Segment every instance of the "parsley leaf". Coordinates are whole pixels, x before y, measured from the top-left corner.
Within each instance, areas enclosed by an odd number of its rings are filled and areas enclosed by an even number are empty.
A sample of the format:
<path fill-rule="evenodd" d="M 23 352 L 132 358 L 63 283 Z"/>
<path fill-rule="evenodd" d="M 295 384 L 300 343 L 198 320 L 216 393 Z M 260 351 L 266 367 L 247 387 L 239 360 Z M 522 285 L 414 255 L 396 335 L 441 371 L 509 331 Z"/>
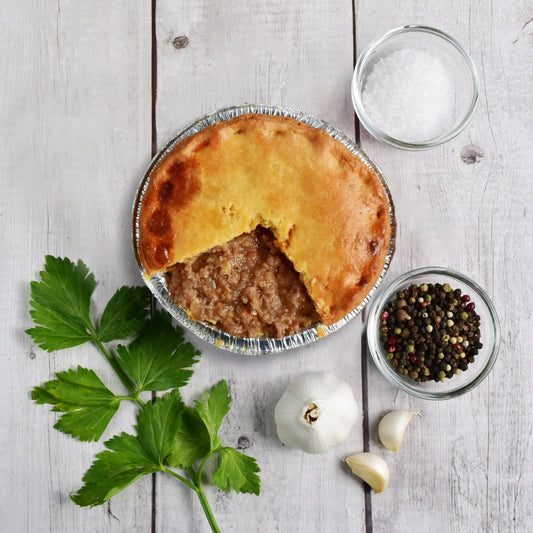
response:
<path fill-rule="evenodd" d="M 233 448 L 229 447 L 225 447 L 218 450 L 221 458 L 220 465 L 214 474 L 212 484 L 216 484 L 220 488 L 228 493 L 232 487 L 236 492 L 251 493 L 258 495 L 260 490 L 260 480 L 257 474 L 260 470 L 255 459 L 245 455 Z"/>
<path fill-rule="evenodd" d="M 39 404 L 49 404 L 54 405 L 52 410 L 65 413 L 53 427 L 82 441 L 98 440 L 104 431 L 119 407 L 120 401 L 102 382 L 95 372 L 78 366 L 77 370 L 70 370 L 56 374 L 57 379 L 47 382 L 41 387 L 35 387 L 32 392 L 32 398 Z"/>
<path fill-rule="evenodd" d="M 200 400 L 195 401 L 198 414 L 205 425 L 210 437 L 211 449 L 214 450 L 220 446 L 220 439 L 218 436 L 218 431 L 225 416 L 229 411 L 229 407 L 231 399 L 226 381 L 222 380 L 209 391 L 204 392 Z"/>
<path fill-rule="evenodd" d="M 47 255 L 45 261 L 45 270 L 40 272 L 41 282 L 31 282 L 31 298 L 30 305 L 34 308 L 29 312 L 37 326 L 26 331 L 40 347 L 49 352 L 79 345 L 91 340 L 94 335 L 94 328 L 90 316 L 90 299 L 96 285 L 94 276 L 80 259 L 76 265 L 67 258 L 62 259 Z"/>
<path fill-rule="evenodd" d="M 139 336 L 130 345 L 128 349 L 120 344 L 117 348 L 120 364 L 136 384 L 139 392 L 144 390 L 157 391 L 162 391 L 183 386 L 188 382 L 193 373 L 191 366 L 198 361 L 197 357 L 201 354 L 189 343 L 184 343 L 184 334 L 181 328 L 172 326 L 170 316 L 161 310 L 154 314 L 153 318 L 147 321 Z"/>
<path fill-rule="evenodd" d="M 98 454 L 96 460 L 83 477 L 84 485 L 75 493 L 69 497 L 79 506 L 94 506 L 103 504 L 116 494 L 124 489 L 144 475 L 159 471 L 160 467 L 150 457 L 137 437 L 123 432 L 104 443 L 108 449 Z"/>
<path fill-rule="evenodd" d="M 107 450 L 98 454 L 97 459 L 83 477 L 84 484 L 76 494 L 71 495 L 71 499 L 80 506 L 95 505 L 100 505 L 144 475 L 163 470 L 163 462 L 171 447 L 177 427 L 180 422 L 183 405 L 178 391 L 174 391 L 161 398 L 157 398 L 154 403 L 148 401 L 140 410 L 137 419 L 137 427 L 138 435 L 134 436 L 123 432 L 120 436 L 116 436 L 105 443 Z"/>
<path fill-rule="evenodd" d="M 210 453 L 219 453 L 221 462 L 213 477 L 213 483 L 223 490 L 228 491 L 232 488 L 236 491 L 259 494 L 260 480 L 256 473 L 260 471 L 255 460 L 230 447 L 222 447 L 218 433 L 223 419 L 228 412 L 231 399 L 226 381 L 222 380 L 209 391 L 204 393 L 201 399 L 196 402 L 197 413 L 204 423 L 209 435 L 211 449 Z"/>
<path fill-rule="evenodd" d="M 177 430 L 171 450 L 166 460 L 166 464 L 171 467 L 188 468 L 196 461 L 206 456 L 210 451 L 210 436 L 204 423 L 196 410 L 190 407 L 184 406 L 181 422 Z"/>
<path fill-rule="evenodd" d="M 149 402 L 144 405 L 139 412 L 137 420 L 138 438 L 152 461 L 158 465 L 162 466 L 165 459 L 170 452 L 175 436 L 177 430 L 181 421 L 183 406 L 179 391 L 174 390 L 161 398 L 156 398 L 154 403 Z"/>
<path fill-rule="evenodd" d="M 149 291 L 147 287 L 131 287 L 123 286 L 116 292 L 108 303 L 101 317 L 98 337 L 101 342 L 108 342 L 119 339 L 124 339 L 139 332 L 144 323 L 149 303 Z"/>

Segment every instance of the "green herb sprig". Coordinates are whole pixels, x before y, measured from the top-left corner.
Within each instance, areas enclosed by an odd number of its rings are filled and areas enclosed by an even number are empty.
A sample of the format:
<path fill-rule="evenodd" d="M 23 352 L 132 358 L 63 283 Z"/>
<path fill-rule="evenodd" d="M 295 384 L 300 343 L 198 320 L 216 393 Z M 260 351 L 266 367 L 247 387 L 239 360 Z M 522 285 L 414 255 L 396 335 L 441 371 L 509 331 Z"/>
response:
<path fill-rule="evenodd" d="M 159 311 L 148 317 L 149 292 L 146 287 L 120 287 L 108 302 L 98 322 L 94 322 L 91 315 L 91 297 L 96 286 L 95 278 L 82 261 L 74 263 L 67 258 L 46 256 L 44 271 L 40 272 L 40 281 L 31 282 L 31 316 L 36 326 L 26 331 L 42 349 L 51 352 L 91 342 L 96 346 L 108 361 L 128 391 L 128 395 L 116 395 L 107 387 L 93 370 L 82 367 L 56 373 L 55 379 L 33 389 L 32 396 L 36 403 L 53 405 L 52 410 L 63 413 L 54 427 L 60 431 L 82 441 L 95 441 L 99 439 L 124 400 L 136 402 L 139 408 L 135 435 L 122 432 L 104 443 L 106 450 L 101 451 L 83 478 L 83 486 L 70 497 L 79 506 L 101 505 L 144 475 L 159 472 L 171 475 L 196 492 L 213 532 L 220 531 L 206 497 L 202 481 L 202 473 L 209 458 L 216 455 L 219 460 L 211 482 L 222 490 L 258 494 L 260 490 L 259 468 L 256 460 L 231 447 L 223 446 L 218 433 L 224 418 L 229 411 L 231 399 L 227 383 L 223 380 L 204 393 L 191 407 L 184 404 L 179 389 L 188 383 L 200 354 L 191 344 L 184 341 L 183 329 L 173 326 L 167 313 Z M 140 394 L 145 391 L 167 392 L 154 400 L 143 401 Z M 115 352 L 105 344 L 132 338 L 129 345 L 118 344 Z"/>

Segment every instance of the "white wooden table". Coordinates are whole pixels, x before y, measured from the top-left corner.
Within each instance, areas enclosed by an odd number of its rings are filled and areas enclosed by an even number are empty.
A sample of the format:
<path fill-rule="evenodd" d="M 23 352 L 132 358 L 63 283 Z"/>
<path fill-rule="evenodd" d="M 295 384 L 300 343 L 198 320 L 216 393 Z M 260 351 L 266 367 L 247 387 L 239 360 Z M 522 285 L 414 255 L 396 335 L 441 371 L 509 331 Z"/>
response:
<path fill-rule="evenodd" d="M 361 340 L 365 316 L 359 316 L 339 332 L 308 347 L 275 356 L 248 358 L 227 353 L 189 337 L 204 354 L 185 393 L 190 400 L 223 377 L 229 381 L 233 398 L 232 409 L 222 429 L 224 441 L 256 457 L 261 468 L 261 496 L 227 494 L 208 487 L 208 496 L 222 531 L 249 532 L 525 532 L 533 530 L 533 470 L 532 317 L 533 201 L 532 170 L 533 5 L 529 2 L 359 0 L 221 2 L 198 0 L 20 2 L 5 0 L 1 12 L 1 164 L 0 224 L 1 342 L 0 529 L 8 533 L 37 532 L 206 532 L 210 530 L 194 494 L 171 479 L 147 476 L 100 508 L 77 508 L 69 498 L 103 443 L 80 443 L 53 429 L 57 414 L 30 401 L 30 390 L 77 363 L 94 368 L 110 386 L 119 386 L 103 358 L 90 345 L 48 354 L 36 347 L 23 332 L 29 326 L 29 281 L 36 278 L 47 254 L 84 259 L 100 282 L 93 301 L 99 309 L 120 284 L 141 284 L 133 256 L 130 235 L 131 204 L 141 176 L 155 151 L 173 134 L 198 116 L 222 107 L 246 103 L 281 104 L 319 116 L 355 138 L 385 172 L 395 203 L 398 225 L 397 251 L 385 282 L 410 269 L 431 264 L 454 268 L 474 278 L 492 296 L 502 323 L 502 344 L 499 358 L 491 375 L 474 391 L 453 401 L 427 403 L 393 389 L 372 364 L 362 364 Z M 455 36 L 472 55 L 480 73 L 480 102 L 472 123 L 458 138 L 443 146 L 420 154 L 399 151 L 374 141 L 355 121 L 349 91 L 355 56 L 370 40 L 392 27 L 417 22 L 437 27 Z M 360 419 L 345 444 L 316 457 L 282 446 L 276 435 L 272 409 L 291 378 L 313 370 L 329 370 L 348 380 L 369 417 Z M 392 475 L 386 492 L 375 496 L 343 468 L 341 459 L 364 448 L 365 443 L 388 460 Z M 388 452 L 378 443 L 376 425 L 380 415 L 394 407 L 420 411 L 424 416 L 411 423 L 399 453 Z M 134 424 L 134 410 L 123 407 L 104 434 L 104 440 Z"/>

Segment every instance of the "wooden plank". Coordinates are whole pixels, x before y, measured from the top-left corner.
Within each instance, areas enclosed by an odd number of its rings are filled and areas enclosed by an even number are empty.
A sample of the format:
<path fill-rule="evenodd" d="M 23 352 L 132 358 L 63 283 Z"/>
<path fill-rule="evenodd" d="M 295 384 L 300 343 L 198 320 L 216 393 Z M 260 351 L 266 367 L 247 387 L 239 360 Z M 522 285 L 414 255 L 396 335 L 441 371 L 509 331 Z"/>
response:
<path fill-rule="evenodd" d="M 158 68 L 157 130 L 160 145 L 186 124 L 204 114 L 223 107 L 250 103 L 284 105 L 321 117 L 349 134 L 353 131 L 353 114 L 349 90 L 353 66 L 352 15 L 350 2 L 336 0 L 325 6 L 317 2 L 276 2 L 222 2 L 214 8 L 210 2 L 182 2 L 179 6 L 167 1 L 157 1 Z M 180 37 L 186 37 L 188 44 L 182 48 L 176 48 L 173 41 Z"/>
<path fill-rule="evenodd" d="M 1 11 L 3 90 L 0 94 L 1 142 L 0 248 L 6 251 L 0 263 L 1 303 L 0 343 L 5 363 L 0 379 L 3 430 L 0 434 L 0 515 L 5 531 L 149 531 L 151 527 L 151 478 L 145 478 L 101 508 L 79 509 L 68 499 L 102 445 L 76 442 L 53 429 L 56 415 L 30 401 L 29 390 L 78 363 L 94 368 L 110 388 L 121 388 L 92 346 L 48 355 L 34 346 L 22 330 L 32 325 L 28 316 L 29 280 L 36 278 L 46 253 L 84 258 L 100 282 L 94 299 L 99 310 L 120 283 L 140 283 L 129 241 L 130 204 L 151 152 L 151 7 L 99 1 L 87 5 L 58 3 L 53 6 L 12 2 Z M 503 345 L 494 372 L 477 390 L 454 401 L 435 403 L 416 400 L 394 390 L 369 363 L 370 449 L 388 459 L 392 477 L 387 491 L 371 498 L 373 531 L 528 531 L 533 529 L 532 406 L 528 337 L 532 288 L 528 268 L 533 260 L 530 169 L 531 165 L 531 15 L 520 1 L 491 6 L 477 0 L 421 4 L 413 1 L 355 1 L 357 50 L 383 31 L 405 23 L 426 23 L 452 33 L 472 54 L 480 72 L 481 102 L 471 126 L 452 143 L 424 153 L 401 152 L 379 144 L 362 131 L 363 146 L 386 173 L 395 201 L 399 225 L 397 251 L 387 281 L 413 267 L 435 264 L 452 267 L 473 277 L 492 295 L 502 321 Z M 333 0 L 324 5 L 318 2 L 176 2 L 157 1 L 158 64 L 157 145 L 199 115 L 220 107 L 248 102 L 288 105 L 326 119 L 353 137 L 353 116 L 349 93 L 353 56 L 351 1 Z M 364 448 L 361 418 L 346 443 L 325 455 L 309 456 L 281 445 L 276 435 L 272 409 L 291 379 L 308 371 L 329 370 L 349 381 L 361 402 L 360 343 L 363 323 L 360 317 L 333 336 L 301 350 L 255 359 L 218 351 L 189 336 L 205 355 L 184 395 L 189 402 L 222 377 L 229 381 L 234 406 L 221 430 L 224 442 L 256 457 L 262 469 L 262 496 L 226 494 L 208 486 L 208 497 L 223 531 L 365 531 L 364 487 L 343 469 L 340 459 Z M 156 484 L 155 531 L 209 531 L 195 494 L 160 475 Z M 377 441 L 377 421 L 391 407 L 422 411 L 422 418 L 411 422 L 399 453 L 386 452 Z M 132 425 L 135 411 L 124 406 L 103 439 Z"/>
<path fill-rule="evenodd" d="M 278 2 L 228 2 L 213 4 L 209 2 L 157 2 L 158 67 L 157 128 L 160 147 L 175 132 L 197 117 L 221 107 L 250 103 L 285 105 L 322 117 L 354 137 L 353 114 L 349 98 L 349 88 L 353 64 L 352 20 L 351 3 L 341 0 L 326 3 Z M 208 496 L 221 529 L 243 532 L 254 531 L 338 531 L 337 524 L 350 531 L 364 531 L 364 495 L 361 485 L 343 469 L 340 459 L 363 448 L 361 419 L 345 444 L 325 454 L 312 456 L 282 446 L 278 439 L 273 418 L 274 406 L 291 379 L 301 374 L 318 370 L 329 370 L 349 381 L 360 401 L 360 354 L 361 322 L 359 318 L 331 337 L 305 348 L 280 355 L 252 358 L 222 352 L 190 337 L 204 354 L 185 393 L 188 400 L 195 398 L 205 389 L 223 377 L 229 381 L 233 398 L 232 409 L 222 429 L 223 441 L 234 447 L 243 442 L 250 446 L 244 451 L 257 458 L 261 468 L 262 487 L 261 496 L 226 494 L 209 487 Z M 156 522 L 158 531 L 209 531 L 208 526 L 195 496 L 167 476 L 158 476 Z"/>
<path fill-rule="evenodd" d="M 391 479 L 388 491 L 372 498 L 373 530 L 402 532 L 419 531 L 528 531 L 532 526 L 533 469 L 526 458 L 531 450 L 532 396 L 529 384 L 533 372 L 522 354 L 528 353 L 528 337 L 520 334 L 529 319 L 523 308 L 532 297 L 529 269 L 533 253 L 530 241 L 524 243 L 519 235 L 530 235 L 532 227 L 530 172 L 533 156 L 529 147 L 531 139 L 531 56 L 528 69 L 524 64 L 531 33 L 528 16 L 519 2 L 497 5 L 474 1 L 433 3 L 374 1 L 362 1 L 357 5 L 357 49 L 361 49 L 382 32 L 406 23 L 422 23 L 440 28 L 456 37 L 472 55 L 480 73 L 480 104 L 472 123 L 457 139 L 437 149 L 417 154 L 395 150 L 378 143 L 363 131 L 363 147 L 377 160 L 387 177 L 395 200 L 398 223 L 398 244 L 389 279 L 412 268 L 433 264 L 451 267 L 473 277 L 492 296 L 502 322 L 503 340 L 499 359 L 492 374 L 476 390 L 453 401 L 434 403 L 411 398 L 390 386 L 372 365 L 370 371 L 371 450 L 383 455 L 390 463 Z M 377 423 L 381 415 L 395 407 L 422 412 L 422 418 L 412 421 L 399 453 L 386 452 L 377 439 Z"/>
<path fill-rule="evenodd" d="M 151 484 L 148 478 L 105 506 L 91 510 L 78 508 L 69 500 L 69 493 L 81 487 L 81 477 L 103 445 L 79 443 L 52 428 L 57 418 L 47 406 L 36 406 L 30 399 L 30 389 L 52 378 L 54 373 L 80 364 L 93 367 L 108 385 L 121 391 L 101 356 L 90 346 L 49 355 L 33 345 L 23 331 L 31 325 L 28 313 L 29 281 L 35 279 L 47 253 L 84 259 L 100 281 L 94 299 L 100 311 L 112 292 L 122 284 L 140 283 L 131 254 L 130 215 L 134 191 L 150 155 L 150 8 L 126 2 L 97 1 L 89 3 L 35 3 L 13 2 L 3 5 L 0 39 L 4 52 L 0 58 L 3 88 L 0 97 L 2 155 L 0 159 L 3 191 L 0 196 L 1 246 L 4 252 L 0 267 L 2 289 L 0 341 L 4 364 L 0 382 L 3 429 L 0 433 L 0 491 L 2 530 L 21 532 L 148 531 L 151 523 Z M 123 429 L 130 429 L 134 413 L 124 407 L 105 434 L 104 439 Z"/>

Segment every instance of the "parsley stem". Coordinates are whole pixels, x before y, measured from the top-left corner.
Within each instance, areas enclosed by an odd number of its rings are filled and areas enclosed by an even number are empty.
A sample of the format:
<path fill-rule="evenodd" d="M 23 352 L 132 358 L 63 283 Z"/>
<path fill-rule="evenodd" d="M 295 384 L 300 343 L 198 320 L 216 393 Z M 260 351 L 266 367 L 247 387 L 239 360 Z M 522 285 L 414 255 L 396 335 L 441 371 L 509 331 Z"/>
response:
<path fill-rule="evenodd" d="M 143 404 L 143 403 L 139 398 L 131 396 L 115 396 L 115 399 L 119 400 L 123 400 L 132 401 L 137 403 L 142 406 Z"/>
<path fill-rule="evenodd" d="M 96 338 L 93 341 L 111 365 L 122 382 L 131 394 L 133 399 L 142 406 L 142 402 L 140 400 L 134 383 L 121 366 L 117 359 L 108 351 L 101 341 Z"/>
<path fill-rule="evenodd" d="M 213 533 L 221 533 L 202 486 L 201 481 L 197 474 L 192 467 L 187 468 L 187 471 L 191 477 L 192 483 L 184 477 L 165 467 L 163 467 L 162 471 L 173 476 L 196 492 Z"/>
<path fill-rule="evenodd" d="M 192 480 L 196 487 L 196 492 L 213 533 L 221 533 L 204 491 L 202 486 L 201 477 L 196 473 L 192 467 L 189 467 L 187 470 Z"/>
<path fill-rule="evenodd" d="M 202 460 L 198 469 L 198 474 L 196 474 L 193 470 L 193 472 L 197 478 L 201 479 L 203 471 L 203 469 L 208 460 L 211 456 L 212 455 L 217 452 L 218 449 L 214 449 L 216 450 L 211 450 Z"/>
<path fill-rule="evenodd" d="M 197 491 L 197 487 L 187 479 L 173 471 L 165 467 L 163 467 L 162 471 L 173 476 L 183 483 L 196 492 Z"/>

